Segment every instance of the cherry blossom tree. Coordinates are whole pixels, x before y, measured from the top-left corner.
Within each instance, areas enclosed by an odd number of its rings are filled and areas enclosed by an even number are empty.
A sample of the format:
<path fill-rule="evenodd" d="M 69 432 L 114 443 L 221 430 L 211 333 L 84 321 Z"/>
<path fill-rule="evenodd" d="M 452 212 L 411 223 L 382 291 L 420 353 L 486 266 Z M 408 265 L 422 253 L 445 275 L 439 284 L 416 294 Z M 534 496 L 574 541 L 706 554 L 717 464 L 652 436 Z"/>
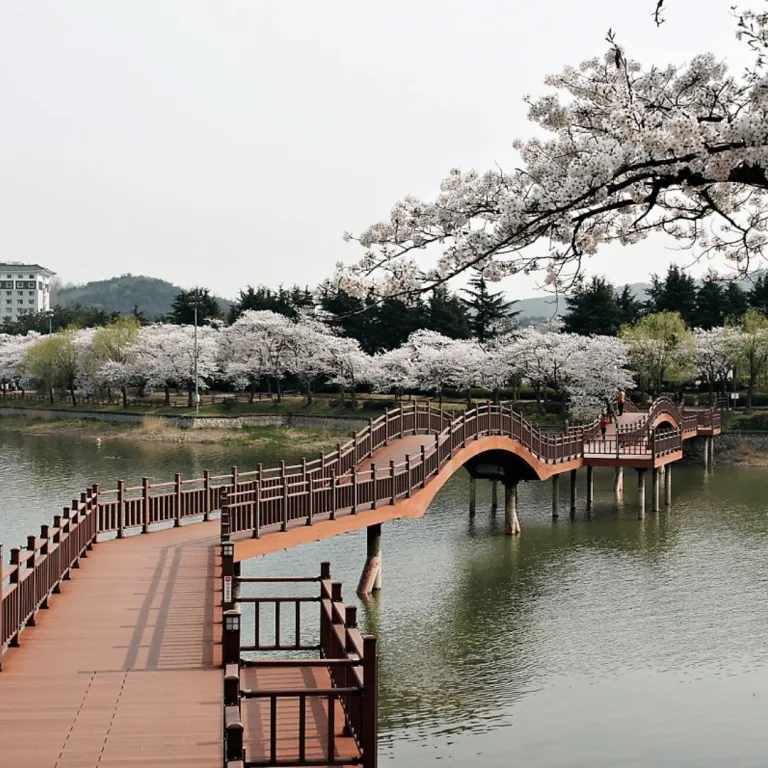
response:
<path fill-rule="evenodd" d="M 192 407 L 195 382 L 195 362 L 194 327 L 164 324 L 155 324 L 141 329 L 136 349 L 135 366 L 145 375 L 149 387 L 161 387 L 165 390 L 166 404 L 170 404 L 170 387 L 176 385 L 187 389 L 188 395 L 188 405 Z M 208 382 L 217 372 L 217 351 L 219 331 L 216 327 L 202 326 L 197 329 L 198 338 L 197 347 L 197 371 L 200 388 L 208 388 Z"/>
<path fill-rule="evenodd" d="M 404 390 L 416 388 L 418 383 L 415 374 L 410 348 L 407 344 L 402 346 L 374 356 L 371 363 L 372 383 L 375 390 L 381 392 L 394 391 L 398 399 L 402 398 Z"/>
<path fill-rule="evenodd" d="M 714 328 L 710 330 L 694 329 L 694 339 L 696 348 L 695 365 L 696 375 L 708 383 L 710 405 L 714 405 L 714 388 L 719 383 L 725 388 L 728 375 L 733 369 L 736 363 L 737 353 L 738 332 L 730 328 Z"/>
<path fill-rule="evenodd" d="M 747 390 L 746 409 L 751 410 L 754 392 L 758 384 L 768 378 L 768 318 L 756 309 L 750 308 L 734 328 L 730 337 L 737 364 L 737 369 L 747 378 Z"/>
<path fill-rule="evenodd" d="M 418 387 L 426 391 L 435 392 L 438 396 L 440 406 L 442 406 L 444 389 L 451 384 L 454 368 L 453 364 L 447 353 L 454 340 L 434 331 L 424 330 L 419 330 L 410 335 L 405 345 L 408 349 L 413 368 L 414 377 Z"/>
<path fill-rule="evenodd" d="M 372 290 L 382 296 L 429 290 L 472 267 L 482 268 L 488 281 L 545 269 L 547 283 L 557 288 L 570 283 L 580 274 L 583 260 L 607 243 L 634 244 L 653 232 L 662 232 L 701 255 L 721 254 L 743 273 L 765 252 L 768 235 L 768 120 L 768 87 L 761 61 L 768 37 L 768 14 L 748 9 L 736 13 L 737 35 L 754 50 L 755 64 L 742 75 L 731 74 L 720 57 L 702 53 L 683 66 L 645 66 L 627 56 L 610 33 L 607 52 L 545 79 L 550 92 L 529 100 L 529 119 L 546 135 L 514 142 L 521 161 L 515 170 L 451 171 L 431 201 L 408 196 L 396 203 L 389 216 L 351 239 L 360 242 L 365 254 L 356 266 L 338 269 L 333 282 L 343 290 L 361 295 Z M 431 269 L 421 265 L 422 254 L 435 261 Z"/>
<path fill-rule="evenodd" d="M 37 332 L 30 332 L 26 335 L 18 335 L 0 334 L 0 381 L 5 388 L 9 383 L 22 390 L 22 394 L 29 379 L 24 367 L 24 362 L 28 349 L 39 341 L 41 337 Z"/>

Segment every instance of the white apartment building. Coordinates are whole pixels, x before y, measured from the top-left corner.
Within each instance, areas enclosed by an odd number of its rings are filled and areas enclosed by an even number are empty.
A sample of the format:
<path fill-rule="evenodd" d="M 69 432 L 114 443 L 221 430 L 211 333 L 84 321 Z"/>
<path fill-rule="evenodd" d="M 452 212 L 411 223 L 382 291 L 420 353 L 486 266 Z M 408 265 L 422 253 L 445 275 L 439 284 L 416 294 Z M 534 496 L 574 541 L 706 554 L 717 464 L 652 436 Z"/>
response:
<path fill-rule="evenodd" d="M 37 265 L 29 265 L 18 262 L 0 262 L 0 322 L 17 320 L 23 314 L 33 313 L 50 310 L 50 280 L 56 273 Z"/>

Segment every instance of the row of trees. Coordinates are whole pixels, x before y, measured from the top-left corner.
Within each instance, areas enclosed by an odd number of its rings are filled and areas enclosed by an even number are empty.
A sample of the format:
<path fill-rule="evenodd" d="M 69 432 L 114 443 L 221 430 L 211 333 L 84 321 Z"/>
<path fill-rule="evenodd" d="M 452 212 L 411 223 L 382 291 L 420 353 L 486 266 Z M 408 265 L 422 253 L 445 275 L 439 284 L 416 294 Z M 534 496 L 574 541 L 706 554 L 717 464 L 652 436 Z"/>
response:
<path fill-rule="evenodd" d="M 191 406 L 196 374 L 203 389 L 219 384 L 252 393 L 265 385 L 274 388 L 279 400 L 286 382 L 301 389 L 310 405 L 318 386 L 337 386 L 343 398 L 365 388 L 402 395 L 406 390 L 441 394 L 448 388 L 466 392 L 477 387 L 497 394 L 501 388 L 529 383 L 541 408 L 550 388 L 561 392 L 575 417 L 592 413 L 618 390 L 636 387 L 656 395 L 670 386 L 696 380 L 707 383 L 711 394 L 739 378 L 747 384 L 749 407 L 757 385 L 768 378 L 768 317 L 752 307 L 738 320 L 719 328 L 690 330 L 678 312 L 653 313 L 622 329 L 620 336 L 585 335 L 530 328 L 503 333 L 484 343 L 471 339 L 454 339 L 431 330 L 419 329 L 394 349 L 368 354 L 357 340 L 341 334 L 323 311 L 307 310 L 292 318 L 270 311 L 245 310 L 231 325 L 215 323 L 198 327 L 196 359 L 194 326 L 169 324 L 142 325 L 134 318 L 121 318 L 100 329 L 68 329 L 52 335 L 0 336 L 0 380 L 20 387 L 35 386 L 53 399 L 54 388 L 65 388 L 76 405 L 79 393 L 121 393 L 125 405 L 129 388 L 164 390 L 168 402 L 173 386 L 187 390 Z"/>
<path fill-rule="evenodd" d="M 768 312 L 768 276 L 760 273 L 745 291 L 738 282 L 719 279 L 716 274 L 710 273 L 699 283 L 676 265 L 672 265 L 664 278 L 654 275 L 645 301 L 638 300 L 626 285 L 620 291 L 602 277 L 594 277 L 566 298 L 566 311 L 563 318 L 566 331 L 583 334 L 602 333 L 618 336 L 623 326 L 633 324 L 645 315 L 666 312 L 678 312 L 688 327 L 708 329 L 725 325 L 726 321 L 738 320 L 751 307 L 764 313 Z"/>
<path fill-rule="evenodd" d="M 475 339 L 453 339 L 431 330 L 417 330 L 398 348 L 369 355 L 355 339 L 340 335 L 322 312 L 304 312 L 292 319 L 271 311 L 246 311 L 230 326 L 216 323 L 198 328 L 195 359 L 195 329 L 188 325 L 160 324 L 141 326 L 134 318 L 122 318 L 100 329 L 65 330 L 53 335 L 0 336 L 0 379 L 20 387 L 35 386 L 53 400 L 54 388 L 67 388 L 75 405 L 81 393 L 121 393 L 125 404 L 129 387 L 164 390 L 169 401 L 171 387 L 185 388 L 192 405 L 196 368 L 202 389 L 221 383 L 253 393 L 266 381 L 275 388 L 279 400 L 286 380 L 301 388 L 309 404 L 319 384 L 336 386 L 343 398 L 363 388 L 400 395 L 406 391 L 434 392 L 440 399 L 448 387 L 469 393 L 476 386 L 497 394 L 502 387 L 529 382 L 541 406 L 549 387 L 564 393 L 574 415 L 593 414 L 604 398 L 635 384 L 628 368 L 628 346 L 620 339 L 601 336 L 590 337 L 532 329 L 501 334 L 483 345 Z"/>

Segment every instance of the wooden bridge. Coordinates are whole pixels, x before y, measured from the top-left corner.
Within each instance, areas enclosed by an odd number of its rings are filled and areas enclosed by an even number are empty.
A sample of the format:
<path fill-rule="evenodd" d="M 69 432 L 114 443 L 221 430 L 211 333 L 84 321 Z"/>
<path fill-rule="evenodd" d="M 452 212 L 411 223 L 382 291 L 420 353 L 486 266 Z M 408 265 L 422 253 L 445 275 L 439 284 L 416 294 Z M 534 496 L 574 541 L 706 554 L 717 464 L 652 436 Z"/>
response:
<path fill-rule="evenodd" d="M 368 552 L 359 591 L 366 594 L 381 584 L 381 524 L 391 519 L 422 516 L 441 485 L 463 465 L 471 474 L 470 514 L 474 513 L 476 480 L 486 478 L 504 486 L 506 533 L 519 533 L 516 490 L 519 480 L 552 480 L 554 518 L 560 513 L 559 477 L 568 472 L 571 479 L 571 512 L 576 508 L 576 472 L 587 468 L 587 510 L 593 503 L 592 474 L 595 465 L 615 468 L 617 494 L 626 468 L 637 470 L 641 514 L 645 513 L 645 477 L 652 471 L 654 509 L 660 506 L 660 478 L 664 473 L 667 503 L 671 499 L 671 464 L 682 456 L 683 440 L 703 436 L 710 462 L 713 436 L 721 430 L 719 410 L 682 411 L 662 397 L 646 413 L 627 412 L 601 436 L 597 422 L 551 433 L 537 428 L 506 406 L 488 403 L 455 416 L 426 404 L 406 404 L 375 420 L 331 454 L 299 464 L 191 479 L 129 487 L 121 482 L 115 490 L 88 489 L 20 548 L 13 548 L 7 565 L 0 546 L 2 597 L 0 619 L 0 753 L 2 764 L 47 768 L 174 766 L 376 765 L 376 643 L 358 632 L 353 608 L 343 605 L 340 585 L 330 581 L 327 563 L 317 577 L 287 577 L 286 583 L 317 583 L 318 593 L 307 596 L 253 596 L 244 591 L 276 580 L 242 578 L 239 563 L 255 556 L 364 527 L 368 530 Z M 301 608 L 307 601 L 321 604 L 317 641 L 309 642 Z M 242 643 L 243 610 L 254 605 L 254 641 Z M 272 643 L 261 638 L 269 628 L 259 617 L 263 603 L 273 604 Z M 314 659 L 264 658 L 272 653 L 316 651 Z M 293 607 L 293 633 L 281 619 L 286 602 Z"/>

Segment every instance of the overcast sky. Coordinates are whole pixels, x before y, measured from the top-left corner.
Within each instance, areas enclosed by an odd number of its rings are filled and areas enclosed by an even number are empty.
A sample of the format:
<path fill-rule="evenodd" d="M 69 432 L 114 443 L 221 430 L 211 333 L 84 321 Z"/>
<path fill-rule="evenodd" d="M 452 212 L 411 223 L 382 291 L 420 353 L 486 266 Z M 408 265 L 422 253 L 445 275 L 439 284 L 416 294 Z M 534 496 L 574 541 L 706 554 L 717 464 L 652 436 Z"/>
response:
<path fill-rule="evenodd" d="M 431 197 L 451 167 L 516 166 L 512 139 L 531 135 L 522 96 L 542 93 L 544 75 L 605 51 L 605 32 L 612 26 L 630 57 L 651 63 L 683 62 L 698 52 L 713 51 L 739 69 L 747 60 L 734 35 L 728 0 L 668 0 L 667 23 L 658 30 L 650 19 L 654 0 L 389 0 L 377 3 L 348 0 L 65 0 L 46 2 L 0 0 L 0 259 L 37 262 L 59 273 L 65 281 L 83 282 L 128 272 L 165 278 L 186 287 L 200 283 L 229 298 L 247 284 L 316 283 L 331 273 L 336 260 L 355 261 L 360 247 L 341 241 L 344 230 L 356 232 L 387 215 L 393 203 L 407 193 Z M 646 280 L 650 271 L 663 271 L 672 259 L 685 264 L 690 256 L 669 251 L 670 242 L 660 239 L 627 248 L 605 249 L 588 267 L 619 283 Z M 503 284 L 517 298 L 538 294 L 536 279 L 514 277 Z"/>

